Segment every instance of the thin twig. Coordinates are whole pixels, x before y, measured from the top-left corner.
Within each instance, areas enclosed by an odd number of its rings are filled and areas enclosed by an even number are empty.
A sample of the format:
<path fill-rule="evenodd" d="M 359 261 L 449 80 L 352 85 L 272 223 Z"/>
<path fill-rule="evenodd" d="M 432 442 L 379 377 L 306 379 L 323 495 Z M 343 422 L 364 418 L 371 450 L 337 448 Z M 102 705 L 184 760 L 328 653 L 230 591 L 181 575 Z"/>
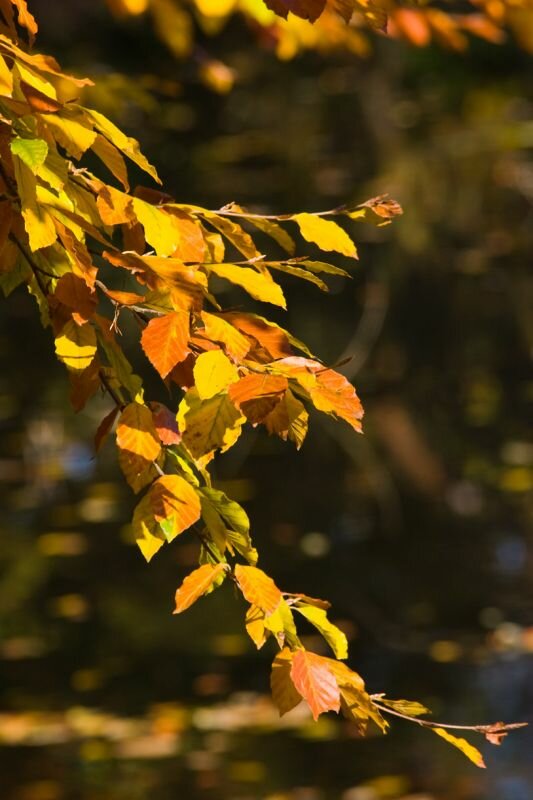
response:
<path fill-rule="evenodd" d="M 10 237 L 28 263 L 33 273 L 37 283 L 44 297 L 46 298 L 48 293 L 45 285 L 41 277 L 40 273 L 43 272 L 36 263 L 30 254 L 15 235 L 11 233 Z"/>
<path fill-rule="evenodd" d="M 427 720 L 400 712 L 378 702 L 375 698 L 383 696 L 381 695 L 371 695 L 370 697 L 376 707 L 383 712 L 417 724 L 423 727 L 430 728 L 438 728 L 469 731 L 481 733 L 504 733 L 509 731 L 527 726 L 527 722 L 505 724 L 503 723 L 497 723 L 481 725 L 466 725 L 450 724 Z"/>
<path fill-rule="evenodd" d="M 122 410 L 125 408 L 126 404 L 119 396 L 114 389 L 105 374 L 103 370 L 101 369 L 98 374 L 102 385 L 116 404 L 116 406 Z"/>

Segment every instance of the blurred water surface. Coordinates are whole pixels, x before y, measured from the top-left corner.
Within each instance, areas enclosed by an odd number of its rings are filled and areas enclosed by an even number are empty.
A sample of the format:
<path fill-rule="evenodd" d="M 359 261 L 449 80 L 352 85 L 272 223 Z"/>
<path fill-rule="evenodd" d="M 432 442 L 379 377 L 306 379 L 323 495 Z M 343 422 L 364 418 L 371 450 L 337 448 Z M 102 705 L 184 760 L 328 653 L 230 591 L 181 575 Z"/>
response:
<path fill-rule="evenodd" d="M 301 453 L 254 431 L 216 465 L 216 482 L 247 507 L 264 567 L 285 587 L 333 600 L 334 618 L 350 638 L 350 664 L 364 675 L 370 691 L 419 699 L 448 722 L 518 721 L 533 718 L 533 563 L 532 308 L 533 88 L 531 58 L 510 44 L 498 47 L 476 42 L 462 55 L 379 40 L 371 57 L 309 55 L 284 63 L 260 49 L 237 19 L 205 46 L 236 70 L 237 82 L 231 94 L 213 94 L 164 49 L 144 19 L 118 23 L 101 3 L 35 1 L 32 6 L 41 24 L 40 48 L 100 82 L 86 97 L 140 140 L 176 199 L 215 208 L 232 200 L 263 211 L 318 210 L 388 191 L 404 205 L 405 216 L 388 229 L 353 228 L 361 256 L 352 281 L 332 283 L 330 297 L 287 280 L 289 311 L 282 321 L 328 364 L 352 356 L 341 369 L 354 380 L 367 409 L 364 438 L 316 418 Z M 328 717 L 313 725 L 301 707 L 280 721 L 268 698 L 269 652 L 257 654 L 246 638 L 239 601 L 228 586 L 178 618 L 171 616 L 173 591 L 197 559 L 196 546 L 185 537 L 147 568 L 133 545 L 128 525 L 134 501 L 121 480 L 110 446 L 95 460 L 91 435 L 109 405 L 99 399 L 78 417 L 68 409 L 66 374 L 51 356 L 51 334 L 42 332 L 30 298 L 15 292 L 4 305 L 0 319 L 0 490 L 2 497 L 0 552 L 0 797 L 4 800 L 153 800 L 227 798 L 234 800 L 528 800 L 533 794 L 532 733 L 519 731 L 498 749 L 482 745 L 490 769 L 480 772 L 429 732 L 397 722 L 390 736 L 361 739 L 347 723 Z"/>

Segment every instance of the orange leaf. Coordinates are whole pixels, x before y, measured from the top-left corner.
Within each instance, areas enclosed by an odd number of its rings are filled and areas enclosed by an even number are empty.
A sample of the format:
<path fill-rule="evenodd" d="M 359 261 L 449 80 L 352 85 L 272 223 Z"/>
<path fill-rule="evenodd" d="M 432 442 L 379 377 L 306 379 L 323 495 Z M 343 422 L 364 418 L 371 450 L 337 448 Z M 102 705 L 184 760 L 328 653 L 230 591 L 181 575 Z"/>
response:
<path fill-rule="evenodd" d="M 291 347 L 287 333 L 274 323 L 270 323 L 257 315 L 234 312 L 228 312 L 219 316 L 226 320 L 243 333 L 254 338 L 263 349 L 268 353 L 269 360 L 280 359 L 292 355 L 293 351 Z"/>
<path fill-rule="evenodd" d="M 334 676 L 329 668 L 327 659 L 306 650 L 297 650 L 293 657 L 290 675 L 295 687 L 309 705 L 315 721 L 321 713 L 331 710 L 338 712 L 340 708 L 340 691 Z"/>
<path fill-rule="evenodd" d="M 175 596 L 176 607 L 173 613 L 176 614 L 181 613 L 191 606 L 199 597 L 205 594 L 215 581 L 224 571 L 224 565 L 219 563 L 215 565 L 209 564 L 205 564 L 201 566 L 185 578 L 182 584 L 178 589 Z"/>
<path fill-rule="evenodd" d="M 291 670 L 293 654 L 288 648 L 284 648 L 275 658 L 272 665 L 271 680 L 270 679 L 273 701 L 281 716 L 296 707 L 301 702 L 302 697 L 295 687 L 291 677 Z"/>
<path fill-rule="evenodd" d="M 95 293 L 89 288 L 83 279 L 71 273 L 66 273 L 60 277 L 57 283 L 54 295 L 58 300 L 73 311 L 73 318 L 78 324 L 82 324 L 90 319 L 94 314 L 97 302 Z"/>
<path fill-rule="evenodd" d="M 117 445 L 119 449 L 119 462 L 129 484 L 135 491 L 139 491 L 151 478 L 154 472 L 153 463 L 162 450 L 153 422 L 152 414 L 149 408 L 142 404 L 134 402 L 126 406 L 120 417 L 117 429 Z"/>
<path fill-rule="evenodd" d="M 278 607 L 282 599 L 282 594 L 271 578 L 261 570 L 255 567 L 238 565 L 235 568 L 235 576 L 242 592 L 246 600 L 253 605 L 258 606 L 267 616 L 273 613 Z"/>
<path fill-rule="evenodd" d="M 153 485 L 150 491 L 151 504 L 155 519 L 159 523 L 171 520 L 172 524 L 168 526 L 170 533 L 167 538 L 173 538 L 196 522 L 199 518 L 201 511 L 200 502 L 197 492 L 185 479 L 178 475 L 171 474 L 160 477 Z"/>
<path fill-rule="evenodd" d="M 233 402 L 240 408 L 243 403 L 250 400 L 268 396 L 278 395 L 282 395 L 288 387 L 288 382 L 285 377 L 266 374 L 256 374 L 247 375 L 229 387 L 228 393 Z"/>
<path fill-rule="evenodd" d="M 190 351 L 188 347 L 189 331 L 189 313 L 179 311 L 151 320 L 144 330 L 141 339 L 142 346 L 145 353 L 162 378 L 166 378 L 175 366 L 186 358 Z"/>

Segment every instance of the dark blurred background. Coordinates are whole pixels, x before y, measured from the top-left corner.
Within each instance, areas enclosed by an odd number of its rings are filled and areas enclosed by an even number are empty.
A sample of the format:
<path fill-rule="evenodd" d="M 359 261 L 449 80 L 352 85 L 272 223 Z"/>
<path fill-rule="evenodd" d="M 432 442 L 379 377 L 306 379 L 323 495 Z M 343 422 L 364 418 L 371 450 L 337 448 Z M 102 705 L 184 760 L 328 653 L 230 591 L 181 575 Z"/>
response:
<path fill-rule="evenodd" d="M 364 438 L 315 416 L 302 451 L 251 431 L 215 468 L 217 484 L 246 506 L 264 566 L 283 588 L 331 599 L 334 619 L 350 638 L 350 664 L 362 673 L 370 691 L 417 699 L 432 707 L 436 718 L 459 723 L 530 720 L 533 715 L 533 370 L 533 276 L 530 266 L 533 238 L 533 87 L 531 57 L 510 41 L 499 47 L 473 40 L 463 54 L 373 37 L 370 55 L 307 53 L 285 62 L 261 46 L 238 16 L 212 38 L 197 32 L 198 47 L 235 71 L 235 86 L 221 94 L 202 83 L 190 60 L 181 62 L 164 46 L 146 15 L 118 20 L 101 0 L 34 0 L 29 4 L 40 24 L 39 49 L 56 55 L 65 68 L 92 76 L 98 84 L 83 97 L 139 139 L 175 198 L 213 208 L 232 200 L 263 211 L 321 210 L 389 191 L 406 212 L 390 227 L 375 229 L 355 222 L 351 230 L 361 253 L 352 281 L 333 279 L 329 298 L 305 284 L 286 282 L 289 310 L 282 322 L 328 364 L 353 356 L 341 369 L 353 379 L 366 407 Z M 92 433 L 108 406 L 100 399 L 76 417 L 68 407 L 68 376 L 53 357 L 51 333 L 42 331 L 32 300 L 20 289 L 3 302 L 0 320 L 0 489 L 2 500 L 0 551 L 0 800 L 331 800 L 529 800 L 533 795 L 532 732 L 517 732 L 498 749 L 481 743 L 489 768 L 482 773 L 430 732 L 398 721 L 390 735 L 359 739 L 350 725 L 329 715 L 314 725 L 301 707 L 280 722 L 267 697 L 271 651 L 256 653 L 243 630 L 240 604 L 228 586 L 178 618 L 171 615 L 174 590 L 197 560 L 196 546 L 185 535 L 148 567 L 133 544 L 128 524 L 135 500 L 120 478 L 111 446 L 94 459 Z"/>

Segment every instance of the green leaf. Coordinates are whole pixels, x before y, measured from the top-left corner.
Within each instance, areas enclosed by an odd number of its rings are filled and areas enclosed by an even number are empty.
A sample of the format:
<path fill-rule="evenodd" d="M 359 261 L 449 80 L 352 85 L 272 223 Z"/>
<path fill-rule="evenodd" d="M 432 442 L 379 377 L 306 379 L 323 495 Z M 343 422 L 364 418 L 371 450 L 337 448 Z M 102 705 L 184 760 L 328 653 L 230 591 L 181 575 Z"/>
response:
<path fill-rule="evenodd" d="M 325 610 L 312 606 L 303 605 L 294 607 L 303 616 L 319 631 L 330 646 L 338 659 L 346 659 L 348 655 L 348 644 L 345 634 L 336 626 L 329 621 Z"/>
<path fill-rule="evenodd" d="M 43 166 L 48 154 L 48 144 L 42 139 L 26 139 L 17 137 L 11 141 L 10 146 L 11 152 L 22 160 L 30 169 L 35 175 L 38 171 L 39 167 Z"/>

